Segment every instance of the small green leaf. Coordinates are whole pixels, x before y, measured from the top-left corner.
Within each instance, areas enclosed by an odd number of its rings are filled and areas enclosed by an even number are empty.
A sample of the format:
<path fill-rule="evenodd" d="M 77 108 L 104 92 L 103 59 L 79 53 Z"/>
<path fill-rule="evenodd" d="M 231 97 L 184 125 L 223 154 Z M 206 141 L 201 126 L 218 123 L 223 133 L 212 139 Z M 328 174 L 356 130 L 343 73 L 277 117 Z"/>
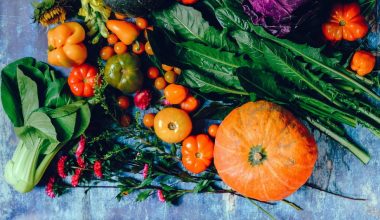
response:
<path fill-rule="evenodd" d="M 147 190 L 145 190 L 139 193 L 136 199 L 137 202 L 140 202 L 146 200 L 151 194 L 153 190 L 151 189 Z"/>

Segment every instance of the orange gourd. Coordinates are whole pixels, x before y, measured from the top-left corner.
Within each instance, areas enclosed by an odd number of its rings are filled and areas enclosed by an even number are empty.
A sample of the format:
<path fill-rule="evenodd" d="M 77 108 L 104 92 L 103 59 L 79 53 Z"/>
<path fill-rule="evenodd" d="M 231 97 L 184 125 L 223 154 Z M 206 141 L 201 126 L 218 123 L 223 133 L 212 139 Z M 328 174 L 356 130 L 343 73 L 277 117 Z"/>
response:
<path fill-rule="evenodd" d="M 214 163 L 219 175 L 226 184 L 239 193 L 248 197 L 263 201 L 271 201 L 280 200 L 290 195 L 303 185 L 311 175 L 318 154 L 315 140 L 304 125 L 299 122 L 291 113 L 280 106 L 266 101 L 259 101 L 257 102 L 249 102 L 235 109 L 224 119 L 219 127 L 216 135 L 214 153 Z"/>

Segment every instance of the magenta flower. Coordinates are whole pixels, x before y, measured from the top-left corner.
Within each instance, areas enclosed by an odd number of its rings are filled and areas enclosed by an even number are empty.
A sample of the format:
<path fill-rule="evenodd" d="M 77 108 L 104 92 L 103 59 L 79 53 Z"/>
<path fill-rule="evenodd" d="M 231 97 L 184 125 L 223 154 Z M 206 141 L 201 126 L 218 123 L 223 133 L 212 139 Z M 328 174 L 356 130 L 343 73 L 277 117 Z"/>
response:
<path fill-rule="evenodd" d="M 84 136 L 82 135 L 80 138 L 80 140 L 78 146 L 78 147 L 75 154 L 78 159 L 83 153 L 85 149 L 85 147 L 86 141 Z"/>
<path fill-rule="evenodd" d="M 146 179 L 148 175 L 149 171 L 149 165 L 147 164 L 144 165 L 143 174 L 143 178 Z"/>
<path fill-rule="evenodd" d="M 48 196 L 52 198 L 55 198 L 54 187 L 55 179 L 54 177 L 50 177 L 50 178 L 46 186 L 45 191 Z"/>
<path fill-rule="evenodd" d="M 67 160 L 68 157 L 66 156 L 61 156 L 57 164 L 57 169 L 58 175 L 62 178 L 66 178 L 67 176 L 66 172 L 65 171 L 65 164 Z"/>
<path fill-rule="evenodd" d="M 166 202 L 165 198 L 163 194 L 162 190 L 157 190 L 157 195 L 160 202 Z"/>
<path fill-rule="evenodd" d="M 97 160 L 97 162 L 96 160 L 93 167 L 95 176 L 99 178 L 103 178 L 102 168 L 102 164 L 101 161 Z"/>

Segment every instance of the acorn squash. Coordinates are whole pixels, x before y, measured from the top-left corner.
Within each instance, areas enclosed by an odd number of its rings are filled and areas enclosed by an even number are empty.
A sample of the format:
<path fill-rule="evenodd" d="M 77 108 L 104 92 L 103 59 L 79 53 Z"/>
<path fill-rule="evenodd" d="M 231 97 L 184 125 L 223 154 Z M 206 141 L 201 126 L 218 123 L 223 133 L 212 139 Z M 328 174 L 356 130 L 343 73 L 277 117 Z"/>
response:
<path fill-rule="evenodd" d="M 129 16 L 142 16 L 146 15 L 151 12 L 154 11 L 162 9 L 168 6 L 175 1 L 171 0 L 104 0 L 104 3 L 110 7 L 114 12 L 125 14 Z"/>

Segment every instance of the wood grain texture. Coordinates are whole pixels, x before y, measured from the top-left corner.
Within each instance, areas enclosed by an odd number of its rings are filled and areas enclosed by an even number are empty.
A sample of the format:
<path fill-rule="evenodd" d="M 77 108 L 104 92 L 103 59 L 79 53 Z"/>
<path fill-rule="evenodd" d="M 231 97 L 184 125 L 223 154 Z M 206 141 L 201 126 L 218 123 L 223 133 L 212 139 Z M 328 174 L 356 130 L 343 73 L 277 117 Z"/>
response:
<path fill-rule="evenodd" d="M 232 219 L 236 220 L 255 219 L 267 219 L 267 216 L 246 200 L 227 195 L 190 195 L 183 198 L 178 206 L 160 203 L 156 197 L 151 198 L 141 203 L 134 202 L 134 195 L 126 197 L 120 202 L 115 201 L 116 190 L 95 189 L 84 195 L 84 189 L 77 189 L 59 198 L 51 199 L 45 195 L 43 186 L 27 194 L 20 194 L 15 191 L 4 181 L 3 174 L 4 165 L 11 157 L 18 141 L 12 129 L 11 124 L 0 106 L 0 219 L 36 219 L 40 220 L 49 219 L 180 219 L 203 219 Z M 357 129 L 349 129 L 351 135 L 356 141 L 360 141 L 369 152 L 373 158 L 367 166 L 362 165 L 354 156 L 317 131 L 312 131 L 319 144 L 319 157 L 313 175 L 308 182 L 319 186 L 324 189 L 357 197 L 367 198 L 369 200 L 363 202 L 353 201 L 341 198 L 306 187 L 302 188 L 287 199 L 303 207 L 305 211 L 298 212 L 281 202 L 274 206 L 262 205 L 279 219 L 329 219 L 352 219 L 359 220 L 380 219 L 380 149 L 380 140 L 372 135 L 365 129 Z M 26 56 L 33 56 L 43 61 L 46 60 L 46 34 L 47 30 L 32 23 L 32 8 L 29 1 L 21 0 L 0 1 L 0 69 L 13 60 Z"/>

